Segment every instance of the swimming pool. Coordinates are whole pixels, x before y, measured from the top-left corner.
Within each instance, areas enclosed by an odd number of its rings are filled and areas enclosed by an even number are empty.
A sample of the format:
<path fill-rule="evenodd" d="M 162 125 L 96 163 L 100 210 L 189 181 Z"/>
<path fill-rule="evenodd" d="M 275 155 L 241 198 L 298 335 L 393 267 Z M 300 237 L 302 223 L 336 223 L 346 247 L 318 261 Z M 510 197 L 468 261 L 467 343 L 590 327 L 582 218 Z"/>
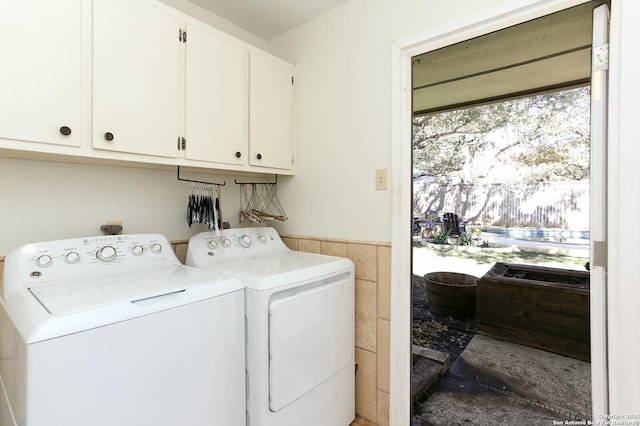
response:
<path fill-rule="evenodd" d="M 590 232 L 587 230 L 570 230 L 548 229 L 507 228 L 487 228 L 483 230 L 483 234 L 491 234 L 504 237 L 528 241 L 546 242 L 570 244 L 589 244 Z"/>

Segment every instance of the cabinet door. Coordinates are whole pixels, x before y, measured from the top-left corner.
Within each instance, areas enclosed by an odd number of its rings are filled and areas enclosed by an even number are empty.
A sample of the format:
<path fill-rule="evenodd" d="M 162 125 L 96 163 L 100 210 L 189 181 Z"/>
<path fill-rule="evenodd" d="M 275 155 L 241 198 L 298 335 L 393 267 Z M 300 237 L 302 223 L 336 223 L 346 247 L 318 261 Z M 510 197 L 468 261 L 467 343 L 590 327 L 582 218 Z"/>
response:
<path fill-rule="evenodd" d="M 177 12 L 154 0 L 93 0 L 94 43 L 93 141 L 94 148 L 175 158 L 178 150 L 179 114 L 180 49 L 179 30 L 180 17 Z"/>
<path fill-rule="evenodd" d="M 250 60 L 250 114 L 249 118 L 250 164 L 256 166 L 291 170 L 293 166 L 293 71 L 291 66 L 259 54 L 252 52 Z"/>
<path fill-rule="evenodd" d="M 185 127 L 186 145 L 185 157 L 189 159 L 230 164 L 245 164 L 247 156 L 247 134 L 246 53 L 241 47 L 226 40 L 212 30 L 197 24 L 187 24 L 188 40 L 186 44 L 186 95 Z"/>
<path fill-rule="evenodd" d="M 81 145 L 81 104 L 82 32 L 80 0 L 0 0 L 0 118 L 0 138 L 64 145 L 77 146 Z"/>

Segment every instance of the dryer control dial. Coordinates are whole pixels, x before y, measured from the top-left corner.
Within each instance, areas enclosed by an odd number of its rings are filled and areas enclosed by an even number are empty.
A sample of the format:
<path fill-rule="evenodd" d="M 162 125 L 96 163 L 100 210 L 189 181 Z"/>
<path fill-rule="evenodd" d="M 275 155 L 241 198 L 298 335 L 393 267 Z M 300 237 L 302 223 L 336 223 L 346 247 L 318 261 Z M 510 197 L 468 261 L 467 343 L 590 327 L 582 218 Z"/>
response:
<path fill-rule="evenodd" d="M 244 248 L 249 248 L 251 245 L 252 241 L 250 236 L 245 234 L 239 237 L 238 240 L 239 245 Z"/>
<path fill-rule="evenodd" d="M 144 249 L 143 246 L 139 245 L 134 245 L 131 250 L 132 252 L 135 256 L 139 256 L 143 254 L 144 253 Z"/>
<path fill-rule="evenodd" d="M 266 236 L 265 236 L 261 234 L 259 235 L 258 236 L 258 242 L 262 244 L 263 244 L 267 241 Z"/>
<path fill-rule="evenodd" d="M 112 246 L 105 246 L 103 247 L 97 251 L 96 256 L 99 260 L 106 262 L 110 262 L 115 260 L 117 256 L 117 252 L 115 248 Z"/>
<path fill-rule="evenodd" d="M 210 249 L 215 250 L 217 248 L 218 244 L 215 240 L 212 239 L 207 242 L 207 245 Z"/>
<path fill-rule="evenodd" d="M 74 251 L 67 253 L 65 256 L 65 261 L 70 264 L 78 263 L 80 260 L 80 255 L 76 252 L 72 252 Z"/>
<path fill-rule="evenodd" d="M 47 267 L 51 265 L 53 261 L 52 257 L 49 255 L 40 255 L 36 260 L 36 264 L 41 267 Z"/>
<path fill-rule="evenodd" d="M 231 241 L 229 239 L 225 238 L 222 242 L 223 247 L 227 248 L 231 247 Z"/>
<path fill-rule="evenodd" d="M 162 245 L 158 243 L 155 243 L 151 245 L 151 252 L 157 254 L 161 253 L 162 249 Z"/>

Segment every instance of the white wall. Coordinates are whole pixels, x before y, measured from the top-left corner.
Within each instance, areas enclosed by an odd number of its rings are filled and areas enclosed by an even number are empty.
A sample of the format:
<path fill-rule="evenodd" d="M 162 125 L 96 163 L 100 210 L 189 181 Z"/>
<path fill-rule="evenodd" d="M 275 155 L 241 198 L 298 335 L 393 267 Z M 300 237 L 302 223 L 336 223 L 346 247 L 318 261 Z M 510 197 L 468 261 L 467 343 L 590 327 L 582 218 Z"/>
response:
<path fill-rule="evenodd" d="M 372 241 L 391 241 L 391 185 L 388 191 L 376 191 L 374 185 L 375 169 L 389 169 L 391 165 L 391 45 L 393 41 L 497 4 L 500 0 L 473 0 L 449 2 L 430 2 L 418 0 L 350 0 L 270 41 L 269 48 L 273 53 L 295 64 L 297 69 L 296 102 L 297 175 L 283 184 L 280 189 L 283 202 L 288 208 L 290 220 L 278 228 L 287 233 Z"/>
<path fill-rule="evenodd" d="M 203 224 L 189 228 L 186 221 L 187 198 L 190 190 L 190 184 L 176 180 L 176 169 L 158 170 L 139 168 L 101 166 L 0 158 L 0 256 L 25 243 L 86 236 L 100 235 L 100 226 L 110 220 L 122 220 L 125 233 L 162 233 L 171 240 L 187 238 L 197 232 L 208 230 Z M 224 220 L 238 227 L 239 190 L 232 177 L 181 173 L 181 177 L 222 182 L 227 181 L 221 192 L 221 203 Z"/>

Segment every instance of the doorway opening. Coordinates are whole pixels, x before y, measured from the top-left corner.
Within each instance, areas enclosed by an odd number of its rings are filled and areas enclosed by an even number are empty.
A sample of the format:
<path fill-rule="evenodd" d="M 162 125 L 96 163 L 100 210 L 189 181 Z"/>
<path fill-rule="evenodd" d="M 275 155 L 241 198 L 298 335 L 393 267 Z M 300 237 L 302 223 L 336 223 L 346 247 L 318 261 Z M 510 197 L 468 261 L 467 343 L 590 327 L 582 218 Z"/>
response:
<path fill-rule="evenodd" d="M 581 287 L 579 301 L 556 295 L 535 295 L 550 300 L 553 313 L 542 321 L 558 322 L 557 311 L 572 311 L 574 302 L 586 306 L 586 336 L 584 318 L 566 317 L 567 327 L 577 327 L 584 346 L 579 354 L 552 345 L 555 337 L 538 334 L 543 325 L 518 330 L 519 325 L 496 323 L 494 317 L 509 304 L 516 304 L 512 290 L 489 285 L 494 293 L 479 297 L 473 314 L 444 315 L 430 311 L 430 302 L 441 310 L 458 304 L 463 295 L 428 294 L 429 284 L 441 280 L 450 287 L 461 287 L 467 275 L 479 280 L 490 272 L 517 280 L 535 275 L 548 287 L 548 282 L 558 280 L 558 270 L 570 270 L 568 281 L 579 279 L 588 289 L 589 223 L 589 129 L 591 12 L 600 2 L 592 2 L 413 58 L 413 168 L 414 172 L 413 275 L 413 390 L 414 424 L 441 424 L 461 419 L 455 415 L 478 416 L 482 406 L 476 395 L 485 394 L 492 402 L 486 409 L 503 419 L 545 421 L 590 418 L 591 410 L 589 351 L 589 297 Z M 434 387 L 427 382 L 427 392 L 418 393 L 426 358 L 441 363 L 441 382 Z M 514 306 L 514 322 L 531 322 L 531 316 L 545 310 L 538 304 L 531 310 L 523 305 Z M 518 50 L 504 47 L 518 42 L 528 44 L 527 58 Z M 465 386 L 470 405 L 453 390 L 456 386 Z M 522 368 L 548 356 L 546 365 L 533 365 L 541 371 Z M 569 405 L 554 404 L 554 400 L 572 401 Z M 519 265 L 533 265 L 534 269 L 519 270 Z M 557 363 L 559 372 L 547 367 Z M 569 386 L 557 390 L 559 382 Z"/>
<path fill-rule="evenodd" d="M 518 422 L 534 416 L 540 422 L 591 417 L 589 347 L 589 276 L 584 267 L 589 258 L 589 86 L 584 86 L 507 101 L 414 117 L 414 185 L 413 294 L 414 422 L 442 420 L 443 424 L 481 415 L 490 424 L 493 416 Z M 451 413 L 440 408 L 450 405 L 453 397 L 459 405 L 472 404 L 472 408 Z M 477 387 L 476 392 L 455 392 L 453 384 Z M 446 219 L 456 217 L 455 227 Z"/>

